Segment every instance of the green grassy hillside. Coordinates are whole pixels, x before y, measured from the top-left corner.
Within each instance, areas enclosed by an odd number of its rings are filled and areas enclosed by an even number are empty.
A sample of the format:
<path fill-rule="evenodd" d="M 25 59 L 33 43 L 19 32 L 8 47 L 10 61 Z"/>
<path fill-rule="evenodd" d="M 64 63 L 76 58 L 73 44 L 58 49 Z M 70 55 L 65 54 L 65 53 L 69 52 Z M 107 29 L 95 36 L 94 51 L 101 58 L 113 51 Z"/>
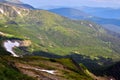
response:
<path fill-rule="evenodd" d="M 80 80 L 78 79 L 85 80 L 93 80 L 93 79 L 88 73 L 89 71 L 83 66 L 79 65 L 72 60 L 73 59 L 67 58 L 60 58 L 56 59 L 52 58 L 46 58 L 38 56 L 26 56 L 17 58 L 10 56 L 9 57 L 10 53 L 6 52 L 2 45 L 0 45 L 0 73 L 1 77 L 0 75 L 0 80 L 45 80 L 43 79 L 52 80 L 56 79 L 59 80 Z M 12 38 L 7 36 L 7 37 L 0 36 L 0 44 L 2 44 L 2 42 L 9 39 L 14 39 Z M 56 73 L 52 74 L 42 71 L 40 71 L 40 69 L 43 70 L 54 70 L 55 72 Z"/>
<path fill-rule="evenodd" d="M 120 42 L 119 38 L 110 34 L 100 26 L 90 22 L 84 21 L 78 21 L 70 20 L 66 18 L 60 16 L 43 10 L 30 10 L 22 8 L 16 7 L 11 7 L 11 5 L 5 5 L 1 4 L 0 7 L 3 6 L 7 7 L 2 9 L 5 10 L 4 14 L 0 13 L 1 18 L 0 25 L 0 31 L 14 36 L 15 37 L 24 39 L 28 39 L 32 41 L 32 45 L 28 48 L 31 53 L 35 52 L 36 51 L 43 51 L 52 53 L 60 55 L 66 55 L 71 53 L 75 53 L 84 55 L 88 55 L 92 57 L 93 58 L 99 56 L 117 58 L 119 58 Z"/>
<path fill-rule="evenodd" d="M 0 78 L 4 80 L 4 79 L 8 80 L 9 78 L 13 78 L 16 80 L 20 80 L 22 79 L 29 80 L 30 77 L 23 75 L 23 73 L 36 79 L 37 78 L 43 78 L 52 80 L 56 79 L 61 80 L 92 80 L 90 72 L 81 64 L 82 62 L 87 68 L 95 73 L 104 67 L 108 67 L 109 65 L 113 64 L 115 60 L 119 60 L 120 54 L 119 55 L 120 45 L 120 41 L 119 34 L 113 33 L 102 28 L 101 26 L 91 22 L 85 21 L 80 21 L 72 20 L 44 10 L 31 10 L 24 8 L 16 7 L 12 5 L 8 4 L 2 4 L 0 3 L 0 46 L 0 54 L 1 54 L 0 58 L 1 66 L 0 64 L 1 69 L 0 74 L 4 76 Z M 31 41 L 32 45 L 25 47 L 23 46 L 18 48 L 14 48 L 15 53 L 22 55 L 27 54 L 29 54 L 27 55 L 22 57 L 24 58 L 15 58 L 8 56 L 4 56 L 9 54 L 11 53 L 6 52 L 5 47 L 4 49 L 3 42 L 6 40 L 20 40 L 22 41 L 27 40 Z M 52 75 L 45 73 L 41 73 L 39 69 L 56 70 L 58 70 L 57 71 L 56 75 Z M 44 56 L 50 58 L 46 58 L 35 56 L 27 56 L 29 55 L 38 55 Z M 52 59 L 54 58 L 59 58 L 57 59 Z M 8 77 L 5 78 L 5 76 L 8 76 Z M 97 72 L 100 73 L 102 72 Z M 18 77 L 15 76 L 17 75 Z"/>
<path fill-rule="evenodd" d="M 94 80 L 88 75 L 90 74 L 86 74 L 88 73 L 84 71 L 88 69 L 85 69 L 81 70 L 75 66 L 73 62 L 69 59 L 51 59 L 45 58 L 34 56 L 31 57 L 32 56 L 26 57 L 20 59 L 19 57 L 19 59 L 10 57 L 4 57 L 4 59 L 10 60 L 10 62 L 14 63 L 13 65 L 20 71 L 23 73 L 28 75 L 31 76 L 31 74 L 29 74 L 33 72 L 35 75 L 36 76 L 32 76 L 35 80 L 42 79 L 40 80 L 48 79 L 52 80 L 56 79 L 61 80 L 80 80 L 78 79 L 85 80 Z M 55 74 L 51 74 L 44 72 L 38 71 L 37 69 L 37 72 L 34 68 L 42 69 L 49 70 L 54 70 L 56 71 Z M 36 77 L 39 75 L 41 77 Z M 28 72 L 28 73 L 25 72 L 29 71 Z M 32 66 L 33 68 L 31 68 Z M 31 78 L 30 80 L 32 80 Z M 44 64 L 45 63 L 47 64 Z"/>

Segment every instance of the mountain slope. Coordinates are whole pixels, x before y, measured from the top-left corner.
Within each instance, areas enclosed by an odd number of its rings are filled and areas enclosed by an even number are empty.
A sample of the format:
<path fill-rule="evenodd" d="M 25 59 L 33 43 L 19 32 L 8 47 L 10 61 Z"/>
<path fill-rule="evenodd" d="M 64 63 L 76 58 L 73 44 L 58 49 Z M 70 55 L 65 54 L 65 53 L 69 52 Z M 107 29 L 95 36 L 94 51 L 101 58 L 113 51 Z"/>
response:
<path fill-rule="evenodd" d="M 83 66 L 76 64 L 78 63 L 73 63 L 73 61 L 71 59 L 67 58 L 62 58 L 56 59 L 50 58 L 46 58 L 38 56 L 32 56 L 16 57 L 18 58 L 7 55 L 10 54 L 6 51 L 5 50 L 2 45 L 1 45 L 4 40 L 13 39 L 13 38 L 2 36 L 0 36 L 0 76 L 1 74 L 0 79 L 3 80 L 47 80 L 45 79 L 50 80 L 56 80 L 54 79 L 61 80 L 78 80 L 80 79 L 85 80 L 83 79 L 88 80 L 93 80 L 93 79 L 88 73 L 88 72 L 91 73 L 82 65 Z M 77 65 L 79 66 L 76 66 Z"/>
<path fill-rule="evenodd" d="M 41 51 L 50 52 L 55 54 L 64 55 L 69 54 L 72 52 L 80 54 L 95 56 L 98 56 L 111 57 L 111 55 L 113 55 L 112 57 L 118 57 L 119 53 L 119 38 L 111 35 L 109 34 L 101 27 L 100 26 L 90 22 L 82 21 L 78 21 L 70 20 L 66 18 L 60 16 L 43 10 L 32 10 L 16 7 L 10 6 L 12 5 L 1 4 L 0 6 L 4 12 L 0 14 L 1 18 L 1 23 L 0 21 L 1 26 L 0 27 L 0 31 L 4 33 L 8 33 L 20 38 L 27 39 L 31 40 L 33 44 L 29 47 L 29 51 L 32 52 L 37 51 Z M 114 49 L 114 46 L 118 47 Z M 117 46 L 116 44 L 115 40 L 116 42 L 117 40 Z M 114 39 L 114 40 L 111 39 L 115 38 Z"/>
<path fill-rule="evenodd" d="M 8 56 L 0 56 L 0 75 L 1 73 L 0 79 L 2 80 L 6 79 L 4 80 L 46 80 L 44 79 L 51 80 L 56 80 L 54 79 L 61 80 L 80 80 L 78 79 L 87 80 L 94 80 L 87 74 L 88 73 L 84 71 L 88 69 L 84 69 L 80 70 L 70 61 L 72 60 L 66 59 L 57 59 L 59 60 L 53 59 L 49 59 L 41 57 L 32 56 L 21 58 L 15 58 Z M 67 62 L 67 66 L 66 64 Z M 52 72 L 53 70 L 53 74 Z M 47 64 L 44 64 L 45 63 Z"/>
<path fill-rule="evenodd" d="M 102 28 L 101 26 L 91 22 L 87 21 L 83 21 L 71 20 L 67 18 L 58 15 L 44 10 L 35 10 L 17 6 L 12 5 L 14 4 L 1 3 L 0 6 L 0 37 L 0 53 L 2 58 L 0 62 L 4 61 L 9 63 L 5 63 L 4 65 L 8 65 L 7 68 L 11 67 L 12 64 L 15 67 L 14 72 L 17 67 L 18 71 L 20 72 L 16 72 L 21 75 L 23 75 L 20 73 L 23 73 L 33 77 L 40 77 L 47 79 L 54 80 L 54 78 L 58 79 L 63 80 L 63 78 L 67 80 L 79 79 L 92 80 L 89 73 L 84 66 L 80 65 L 78 65 L 84 61 L 89 62 L 94 64 L 95 63 L 102 66 L 102 67 L 106 66 L 105 63 L 109 63 L 107 62 L 110 61 L 105 59 L 111 59 L 109 60 L 114 62 L 115 60 L 119 60 L 120 40 L 119 35 L 115 33 L 113 33 Z M 4 56 L 11 53 L 6 52 L 4 44 L 4 42 L 8 40 L 13 41 L 13 42 L 18 41 L 18 42 L 28 40 L 32 43 L 30 44 L 32 45 L 26 46 L 15 47 L 13 51 L 18 55 L 22 55 L 24 57 L 22 58 L 15 58 L 8 56 Z M 30 55 L 46 55 L 50 57 L 51 58 L 44 58 L 36 56 L 27 56 Z M 52 75 L 47 73 L 52 71 L 53 73 L 54 71 L 52 70 L 58 71 L 58 74 L 50 76 L 50 75 Z M 104 64 L 100 63 L 96 63 L 101 59 L 101 57 Z M 84 55 L 90 56 L 88 60 Z M 56 58 L 56 55 L 58 59 L 52 59 L 53 57 Z M 91 67 L 91 64 L 87 64 L 90 65 L 86 67 Z M 83 58 L 80 57 L 80 55 L 83 55 Z M 76 55 L 71 55 L 71 53 L 73 53 Z M 32 73 L 34 75 L 32 75 L 28 73 Z M 91 62 L 91 61 L 95 61 L 96 62 Z M 80 69 L 82 68 L 83 70 Z"/>
<path fill-rule="evenodd" d="M 69 58 L 62 57 L 64 56 L 59 56 L 59 58 L 48 58 L 37 56 L 30 56 L 16 57 L 18 58 L 9 56 L 9 53 L 6 51 L 5 50 L 2 45 L 0 45 L 0 75 L 1 73 L 0 79 L 13 80 L 22 80 L 20 79 L 29 80 L 42 80 L 46 79 L 55 80 L 55 79 L 60 80 L 80 80 L 78 79 L 85 80 L 95 80 L 93 79 L 102 80 L 106 80 L 110 79 L 109 75 L 104 77 L 98 76 L 96 76 L 87 70 L 87 69 L 81 62 L 80 65 L 73 59 L 74 57 L 71 55 L 73 58 L 67 57 Z M 3 41 L 8 40 L 16 40 L 12 38 L 7 36 L 0 36 L 0 44 L 2 44 Z M 47 53 L 43 53 L 44 55 Z M 83 57 L 85 58 L 84 55 Z M 83 60 L 82 57 L 81 59 Z M 77 57 L 79 57 L 78 55 Z"/>
<path fill-rule="evenodd" d="M 91 12 L 91 16 L 89 12 L 91 9 L 89 11 L 89 9 L 84 8 L 80 10 L 79 9 L 77 10 L 78 9 L 68 8 L 59 8 L 57 9 L 53 9 L 49 10 L 49 11 L 60 15 L 71 19 L 80 20 L 85 20 L 92 21 L 98 24 L 103 25 L 103 27 L 104 27 L 109 30 L 116 32 L 118 30 L 116 29 L 110 29 L 112 28 L 107 25 L 110 25 L 117 26 L 118 29 L 120 29 L 119 25 L 120 27 L 120 22 L 119 24 L 120 20 L 118 19 L 114 19 L 110 18 L 109 20 L 109 18 L 105 18 L 101 16 L 102 17 L 94 15 L 95 12 L 93 11 L 93 15 Z M 103 13 L 105 12 L 102 12 L 99 14 Z M 87 11 L 87 9 L 88 10 L 88 14 Z M 94 10 L 94 8 L 92 9 L 93 10 Z M 107 13 L 106 15 L 108 16 Z M 95 10 L 97 10 L 96 8 Z M 115 13 L 117 13 L 116 11 Z M 103 15 L 105 15 L 104 13 Z M 98 10 L 99 12 L 99 9 Z"/>

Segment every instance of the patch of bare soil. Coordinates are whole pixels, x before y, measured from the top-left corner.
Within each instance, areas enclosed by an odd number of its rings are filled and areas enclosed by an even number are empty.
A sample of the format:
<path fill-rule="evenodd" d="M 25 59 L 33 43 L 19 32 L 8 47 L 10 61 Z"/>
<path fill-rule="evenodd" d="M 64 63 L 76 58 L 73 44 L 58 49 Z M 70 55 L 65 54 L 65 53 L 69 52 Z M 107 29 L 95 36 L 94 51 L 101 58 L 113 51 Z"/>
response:
<path fill-rule="evenodd" d="M 15 65 L 22 73 L 35 78 L 37 80 L 66 80 L 58 76 L 59 74 L 56 70 L 54 74 L 47 73 L 49 72 L 39 71 L 42 70 L 43 69 L 37 66 L 33 66 L 20 63 L 15 63 Z M 40 69 L 40 70 L 39 70 L 39 69 Z"/>

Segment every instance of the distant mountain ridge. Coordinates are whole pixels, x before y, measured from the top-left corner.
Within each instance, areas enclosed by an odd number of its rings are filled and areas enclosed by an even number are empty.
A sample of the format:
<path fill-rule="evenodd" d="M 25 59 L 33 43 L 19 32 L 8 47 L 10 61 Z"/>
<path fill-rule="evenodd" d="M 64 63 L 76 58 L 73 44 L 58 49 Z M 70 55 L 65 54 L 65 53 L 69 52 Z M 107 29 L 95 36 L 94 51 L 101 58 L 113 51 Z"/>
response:
<path fill-rule="evenodd" d="M 120 22 L 119 24 L 120 20 L 118 19 L 111 19 L 99 17 L 86 12 L 84 12 L 85 10 L 82 11 L 82 8 L 81 10 L 72 8 L 58 8 L 54 9 L 50 9 L 49 11 L 60 15 L 63 16 L 67 17 L 71 19 L 82 20 L 88 20 L 93 21 L 99 24 L 112 24 L 120 26 Z"/>
<path fill-rule="evenodd" d="M 82 10 L 71 8 L 56 8 L 58 9 L 53 9 L 49 10 L 49 11 L 60 15 L 71 19 L 78 20 L 86 20 L 94 22 L 98 24 L 103 25 L 103 28 L 105 24 L 105 28 L 113 31 L 116 32 L 115 28 L 114 30 L 110 29 L 111 28 L 107 25 L 116 26 L 119 28 L 120 28 L 119 25 L 120 27 L 120 19 L 105 18 L 102 18 L 105 16 L 101 17 L 97 16 L 92 14 L 92 12 L 90 15 L 89 11 L 90 13 L 90 10 L 86 10 L 85 8 L 81 9 Z M 103 15 L 106 15 L 104 13 L 103 11 Z M 94 11 L 93 13 L 95 14 Z"/>
<path fill-rule="evenodd" d="M 81 19 L 84 18 L 82 19 L 86 18 L 94 17 L 92 16 L 91 15 L 79 10 L 72 8 L 55 8 L 57 9 L 52 9 L 48 11 L 53 12 L 60 15 L 74 19 Z"/>
<path fill-rule="evenodd" d="M 82 8 L 78 8 L 78 9 L 83 11 L 87 13 L 98 17 L 110 19 L 120 19 L 120 9 L 118 8 L 119 9 L 109 8 L 95 7 L 80 7 Z"/>

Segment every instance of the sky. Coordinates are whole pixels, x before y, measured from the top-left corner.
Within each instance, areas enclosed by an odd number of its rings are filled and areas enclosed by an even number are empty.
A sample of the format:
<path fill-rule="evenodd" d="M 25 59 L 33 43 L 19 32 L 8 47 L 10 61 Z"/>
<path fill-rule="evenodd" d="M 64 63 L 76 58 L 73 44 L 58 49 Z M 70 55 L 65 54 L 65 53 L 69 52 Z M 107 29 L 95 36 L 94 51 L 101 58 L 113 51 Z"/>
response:
<path fill-rule="evenodd" d="M 59 7 L 78 7 L 82 6 L 95 7 L 109 7 L 116 8 L 120 8 L 120 0 L 20 0 L 23 2 L 31 5 L 36 8 L 44 8 Z"/>

